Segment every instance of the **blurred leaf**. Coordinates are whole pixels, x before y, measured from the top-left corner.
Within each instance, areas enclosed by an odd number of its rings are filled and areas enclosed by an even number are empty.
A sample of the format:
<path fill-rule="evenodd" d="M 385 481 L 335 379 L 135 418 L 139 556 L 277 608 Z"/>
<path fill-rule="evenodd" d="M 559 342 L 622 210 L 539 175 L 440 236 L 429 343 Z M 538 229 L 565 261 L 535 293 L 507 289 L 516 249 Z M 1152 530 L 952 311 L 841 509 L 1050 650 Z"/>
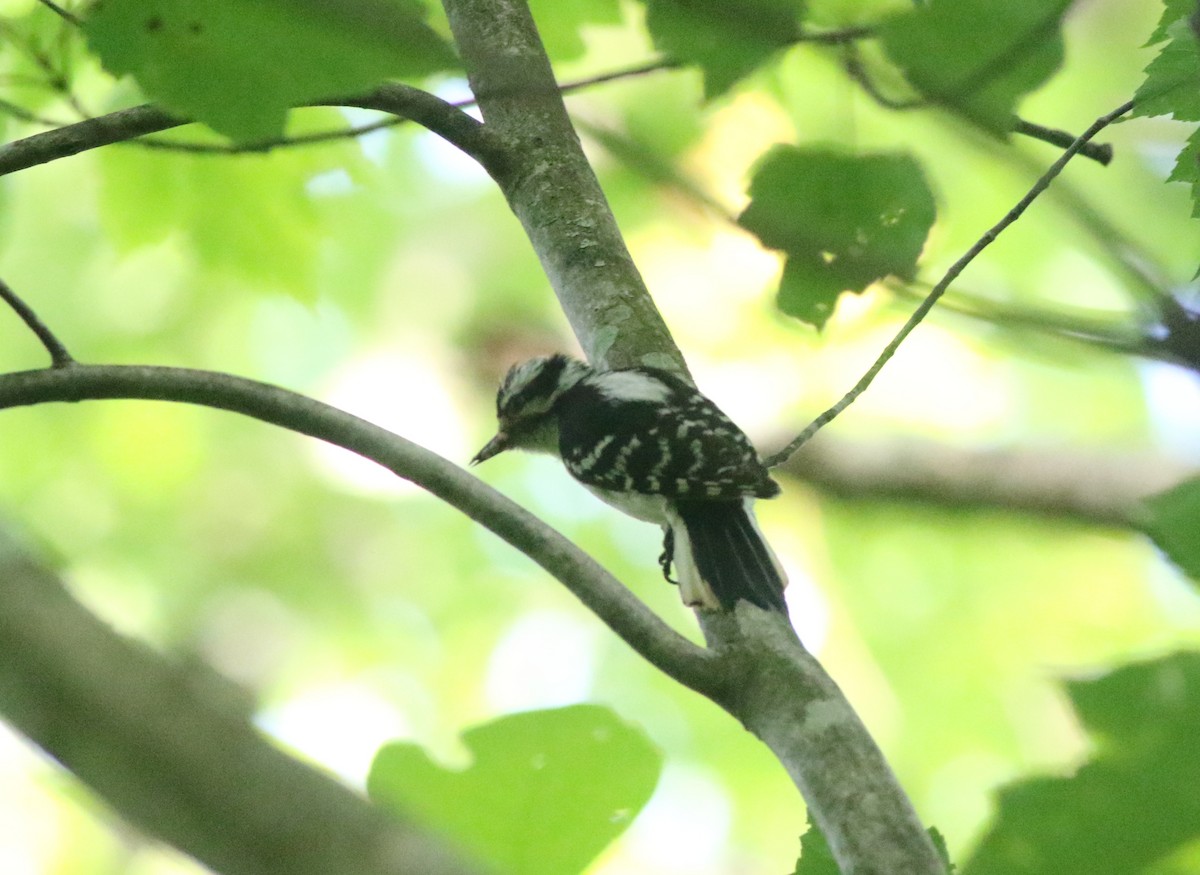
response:
<path fill-rule="evenodd" d="M 1147 502 L 1151 517 L 1144 527 L 1147 533 L 1171 560 L 1196 581 L 1200 582 L 1200 478 L 1194 478 L 1151 498 Z"/>
<path fill-rule="evenodd" d="M 281 150 L 265 155 L 193 155 L 125 146 L 101 151 L 98 157 L 102 173 L 101 214 L 110 239 L 121 249 L 130 250 L 178 237 L 200 264 L 213 271 L 283 292 L 306 302 L 316 298 L 315 273 L 323 227 L 308 186 L 320 173 L 362 173 L 367 165 L 354 141 L 343 141 L 317 147 Z M 318 108 L 295 114 L 289 128 L 292 133 L 341 127 L 346 122 L 337 110 Z M 218 138 L 196 126 L 159 138 L 213 144 Z M 347 175 L 345 183 L 351 185 L 355 177 Z"/>
<path fill-rule="evenodd" d="M 779 146 L 770 151 L 756 171 L 750 187 L 751 203 L 739 218 L 739 224 L 758 236 L 765 246 L 788 253 L 779 293 L 779 305 L 784 312 L 821 328 L 832 313 L 838 296 L 844 291 L 861 292 L 872 283 L 890 275 L 910 279 L 937 209 L 917 161 L 906 155 L 855 156 L 824 148 Z"/>
<path fill-rule="evenodd" d="M 804 10 L 803 0 L 743 0 L 734 4 L 723 0 L 647 0 L 647 25 L 656 47 L 670 57 L 685 64 L 699 65 L 703 70 L 705 96 L 710 99 L 720 95 L 767 60 L 773 53 L 793 42 L 800 33 L 799 20 Z"/>
<path fill-rule="evenodd" d="M 531 0 L 530 7 L 543 43 L 550 58 L 555 61 L 573 60 L 583 55 L 586 47 L 582 35 L 583 26 L 594 24 L 620 25 L 622 19 L 618 0 Z"/>
<path fill-rule="evenodd" d="M 133 74 L 145 93 L 171 111 L 201 121 L 235 140 L 250 141 L 280 134 L 288 107 L 333 95 L 366 89 L 388 78 L 417 77 L 456 66 L 453 50 L 424 23 L 420 4 L 408 0 L 211 0 L 202 4 L 186 0 L 98 0 L 84 23 L 88 41 L 113 75 Z"/>
<path fill-rule="evenodd" d="M 1015 106 L 1020 97 L 1044 83 L 1063 61 L 1061 18 L 1071 0 L 1011 0 L 1001 3 L 990 0 L 935 0 L 931 3 L 885 20 L 877 31 L 887 55 L 903 71 L 909 82 L 931 102 L 952 108 L 980 125 L 998 132 L 1010 130 Z"/>
<path fill-rule="evenodd" d="M 597 854 L 625 829 L 653 794 L 661 768 L 661 754 L 641 731 L 621 721 L 610 709 L 590 704 L 510 715 L 466 731 L 461 738 L 474 757 L 472 765 L 462 772 L 438 767 L 419 746 L 399 742 L 381 748 L 371 769 L 367 789 L 374 800 L 428 822 L 501 872 L 513 875 L 569 875 L 583 870 Z"/>
<path fill-rule="evenodd" d="M 1125 666 L 1097 679 L 1067 682 L 1066 688 L 1082 723 L 1097 739 L 1098 750 L 1073 776 L 1064 778 L 1032 778 L 1001 790 L 995 822 L 963 870 L 968 875 L 1131 875 L 1200 836 L 1200 746 L 1200 653 L 1182 652 L 1158 660 Z"/>
<path fill-rule="evenodd" d="M 958 870 L 951 860 L 945 837 L 936 827 L 930 827 L 928 830 L 929 835 L 942 862 L 944 864 L 947 875 L 952 875 Z"/>

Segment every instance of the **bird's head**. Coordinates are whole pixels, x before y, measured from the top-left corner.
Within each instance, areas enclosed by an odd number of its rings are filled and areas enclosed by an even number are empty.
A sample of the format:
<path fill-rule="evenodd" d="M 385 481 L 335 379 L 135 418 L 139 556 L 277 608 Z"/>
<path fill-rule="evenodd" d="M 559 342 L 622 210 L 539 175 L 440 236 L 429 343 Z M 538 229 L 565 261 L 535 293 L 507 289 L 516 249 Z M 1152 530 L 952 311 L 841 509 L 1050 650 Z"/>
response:
<path fill-rule="evenodd" d="M 531 359 L 513 366 L 502 380 L 497 393 L 496 407 L 499 430 L 470 462 L 475 465 L 511 448 L 555 453 L 558 449 L 558 426 L 554 411 L 555 405 L 563 394 L 592 371 L 588 365 L 564 355 L 557 354 Z"/>

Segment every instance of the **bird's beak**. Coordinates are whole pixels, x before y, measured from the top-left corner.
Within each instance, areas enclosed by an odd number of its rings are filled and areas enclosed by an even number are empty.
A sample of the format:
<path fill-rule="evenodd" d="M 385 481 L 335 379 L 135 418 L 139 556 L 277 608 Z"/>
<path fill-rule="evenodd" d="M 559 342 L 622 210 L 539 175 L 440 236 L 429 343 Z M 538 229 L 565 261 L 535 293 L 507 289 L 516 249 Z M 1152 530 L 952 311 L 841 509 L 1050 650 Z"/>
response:
<path fill-rule="evenodd" d="M 481 449 L 469 463 L 472 466 L 476 465 L 491 458 L 507 449 L 509 437 L 505 431 L 501 430 Z"/>

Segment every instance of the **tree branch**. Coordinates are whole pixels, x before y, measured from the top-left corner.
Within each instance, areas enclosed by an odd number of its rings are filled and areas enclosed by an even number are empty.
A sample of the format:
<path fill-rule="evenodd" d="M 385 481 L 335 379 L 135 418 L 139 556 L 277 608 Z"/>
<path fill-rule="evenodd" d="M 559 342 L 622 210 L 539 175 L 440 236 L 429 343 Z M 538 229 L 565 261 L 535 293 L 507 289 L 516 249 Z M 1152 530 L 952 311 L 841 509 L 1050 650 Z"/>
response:
<path fill-rule="evenodd" d="M 595 364 L 616 367 L 652 365 L 686 374 L 686 366 L 630 257 L 598 182 L 581 148 L 526 4 L 512 0 L 445 0 L 444 6 L 473 90 L 487 127 L 505 151 L 504 162 L 490 170 L 529 237 L 565 313 L 588 358 Z"/>
<path fill-rule="evenodd" d="M 1133 109 L 1133 102 L 1129 101 L 1099 118 L 1067 148 L 1018 203 L 998 222 L 992 227 L 959 259 L 946 272 L 859 381 L 833 406 L 822 413 L 803 431 L 784 448 L 763 461 L 771 468 L 785 461 L 824 426 L 852 404 L 871 384 L 902 343 L 920 323 L 963 270 L 1008 227 L 1015 222 L 1058 175 L 1070 160 L 1101 130 Z"/>
<path fill-rule="evenodd" d="M 58 338 L 41 320 L 33 309 L 11 289 L 6 282 L 0 279 L 0 298 L 11 307 L 47 350 L 51 358 L 52 366 L 56 368 L 67 367 L 75 361 L 65 346 Z"/>
<path fill-rule="evenodd" d="M 178 368 L 139 366 L 76 366 L 0 375 L 0 409 L 50 402 L 122 398 L 184 402 L 235 412 L 340 446 L 367 458 L 436 495 L 523 552 L 560 581 L 595 614 L 650 663 L 684 685 L 710 696 L 723 681 L 712 655 L 672 630 L 615 578 L 582 551 L 536 517 L 447 460 L 388 431 L 321 402 L 281 388 L 222 373 Z"/>
<path fill-rule="evenodd" d="M 863 439 L 849 440 L 822 434 L 776 470 L 831 495 L 849 499 L 911 502 L 959 510 L 1006 511 L 1116 528 L 1136 528 L 1141 522 L 1141 504 L 1144 499 L 1199 474 L 1195 467 L 1148 453 L 1045 447 L 1020 447 L 980 450 L 963 449 L 920 438 Z"/>
<path fill-rule="evenodd" d="M 63 127 L 40 133 L 0 146 L 0 176 L 100 147 L 126 141 L 192 123 L 148 104 L 118 111 Z M 365 94 L 315 101 L 312 106 L 347 105 L 384 111 L 415 121 L 442 137 L 487 167 L 497 156 L 492 140 L 477 121 L 451 104 L 425 91 L 392 82 Z"/>
<path fill-rule="evenodd" d="M 8 720 L 103 797 L 126 819 L 226 875 L 471 875 L 476 872 L 439 840 L 410 822 L 388 814 L 323 773 L 288 756 L 255 729 L 216 676 L 173 664 L 144 646 L 124 638 L 84 609 L 49 571 L 33 562 L 10 533 L 0 524 L 0 688 L 0 708 Z"/>

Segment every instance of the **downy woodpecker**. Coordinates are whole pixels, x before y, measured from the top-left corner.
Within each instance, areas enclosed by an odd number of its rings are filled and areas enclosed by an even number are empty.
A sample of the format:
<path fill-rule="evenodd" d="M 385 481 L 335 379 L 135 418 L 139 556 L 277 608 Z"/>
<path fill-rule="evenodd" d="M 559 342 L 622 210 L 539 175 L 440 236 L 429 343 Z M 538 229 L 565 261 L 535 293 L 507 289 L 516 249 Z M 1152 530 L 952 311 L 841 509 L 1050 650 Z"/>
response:
<path fill-rule="evenodd" d="M 552 453 L 560 457 L 569 473 L 603 501 L 638 519 L 662 525 L 664 533 L 663 571 L 667 576 L 673 558 L 684 604 L 709 610 L 731 610 L 741 598 L 764 609 L 785 612 L 783 570 L 757 525 L 752 507 L 754 498 L 772 498 L 780 492 L 746 435 L 707 398 L 673 374 L 652 367 L 602 371 L 560 354 L 532 359 L 511 368 L 499 386 L 496 404 L 500 430 L 471 461 L 472 466 L 511 448 Z"/>

